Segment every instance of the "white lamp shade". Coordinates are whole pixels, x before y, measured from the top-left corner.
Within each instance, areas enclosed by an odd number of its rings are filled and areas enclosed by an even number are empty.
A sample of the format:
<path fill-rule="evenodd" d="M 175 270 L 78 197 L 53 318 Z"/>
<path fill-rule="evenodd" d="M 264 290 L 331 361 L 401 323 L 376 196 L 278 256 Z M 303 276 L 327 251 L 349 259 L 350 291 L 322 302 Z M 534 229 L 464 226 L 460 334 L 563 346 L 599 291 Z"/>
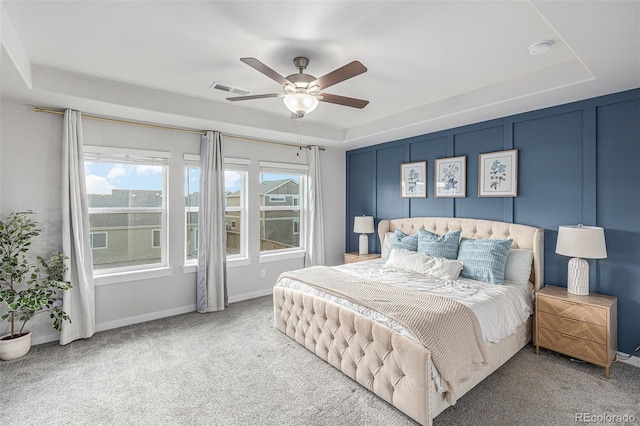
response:
<path fill-rule="evenodd" d="M 599 259 L 606 258 L 607 255 L 604 232 L 603 228 L 579 225 L 577 226 L 560 226 L 559 229 L 556 249 L 556 253 L 562 255 L 579 258 L 592 259 Z"/>
<path fill-rule="evenodd" d="M 284 98 L 284 103 L 289 110 L 294 113 L 297 113 L 302 110 L 305 114 L 314 111 L 318 104 L 318 99 L 314 96 L 303 93 L 294 93 L 292 94 L 287 94 Z"/>
<path fill-rule="evenodd" d="M 374 233 L 374 222 L 372 216 L 356 216 L 354 222 L 354 233 L 367 234 Z"/>

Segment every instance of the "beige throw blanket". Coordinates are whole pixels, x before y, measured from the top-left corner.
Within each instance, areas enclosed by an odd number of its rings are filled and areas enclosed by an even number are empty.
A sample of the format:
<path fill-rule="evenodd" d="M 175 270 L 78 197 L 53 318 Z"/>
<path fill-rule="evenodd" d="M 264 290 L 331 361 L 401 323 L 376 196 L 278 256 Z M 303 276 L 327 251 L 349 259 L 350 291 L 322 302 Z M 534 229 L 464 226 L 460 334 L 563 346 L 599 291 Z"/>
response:
<path fill-rule="evenodd" d="M 441 384 L 447 392 L 447 401 L 453 405 L 456 400 L 456 385 L 469 379 L 471 373 L 485 366 L 485 345 L 478 319 L 471 309 L 457 301 L 441 296 L 401 288 L 382 282 L 371 281 L 345 273 L 329 267 L 317 266 L 284 273 L 280 277 L 293 279 L 332 295 L 337 296 L 386 315 L 409 329 L 431 353 L 432 360 L 441 377 Z"/>

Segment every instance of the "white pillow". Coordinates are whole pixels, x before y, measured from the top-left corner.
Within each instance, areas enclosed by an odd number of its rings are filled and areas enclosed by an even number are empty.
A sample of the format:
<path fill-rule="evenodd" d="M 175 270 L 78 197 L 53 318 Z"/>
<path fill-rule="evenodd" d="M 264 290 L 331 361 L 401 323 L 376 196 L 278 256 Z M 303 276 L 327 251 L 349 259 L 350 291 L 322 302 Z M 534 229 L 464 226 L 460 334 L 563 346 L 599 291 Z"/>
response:
<path fill-rule="evenodd" d="M 512 281 L 519 284 L 525 285 L 529 283 L 533 257 L 533 251 L 521 249 L 511 249 L 508 256 L 505 267 L 504 280 Z"/>
<path fill-rule="evenodd" d="M 390 254 L 388 259 L 385 264 L 384 268 L 389 269 L 400 269 L 427 275 L 446 280 L 452 280 L 458 277 L 464 265 L 461 261 L 432 257 L 424 253 L 415 252 L 405 249 L 395 248 Z"/>
<path fill-rule="evenodd" d="M 394 233 L 392 232 L 387 232 L 386 231 L 384 240 L 382 244 L 381 251 L 381 258 L 384 259 L 387 257 L 387 254 L 393 241 L 393 237 Z"/>

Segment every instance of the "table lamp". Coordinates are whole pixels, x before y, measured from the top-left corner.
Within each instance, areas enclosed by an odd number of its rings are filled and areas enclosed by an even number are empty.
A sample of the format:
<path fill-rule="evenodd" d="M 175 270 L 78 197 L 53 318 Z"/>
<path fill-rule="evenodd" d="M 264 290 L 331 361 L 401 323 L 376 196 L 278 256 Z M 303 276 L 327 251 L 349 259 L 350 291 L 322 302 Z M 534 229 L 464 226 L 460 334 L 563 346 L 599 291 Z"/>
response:
<path fill-rule="evenodd" d="M 359 240 L 359 254 L 364 255 L 368 254 L 368 238 L 367 234 L 374 233 L 374 222 L 372 216 L 356 216 L 354 222 L 354 228 L 353 233 L 361 233 Z"/>
<path fill-rule="evenodd" d="M 568 269 L 567 291 L 572 294 L 581 295 L 589 295 L 589 264 L 585 259 L 602 259 L 607 257 L 604 230 L 600 227 L 578 225 L 576 226 L 559 226 L 556 250 L 557 254 L 574 257 L 569 262 Z"/>

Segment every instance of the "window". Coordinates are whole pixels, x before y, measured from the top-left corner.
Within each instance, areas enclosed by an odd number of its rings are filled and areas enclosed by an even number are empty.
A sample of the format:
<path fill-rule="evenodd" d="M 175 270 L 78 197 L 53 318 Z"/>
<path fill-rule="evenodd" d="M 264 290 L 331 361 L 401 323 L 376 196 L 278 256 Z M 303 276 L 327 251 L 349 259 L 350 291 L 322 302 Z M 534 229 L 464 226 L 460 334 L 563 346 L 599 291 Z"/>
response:
<path fill-rule="evenodd" d="M 161 246 L 161 230 L 157 229 L 153 230 L 152 231 L 152 238 L 151 236 L 152 242 L 152 248 L 160 248 Z"/>
<path fill-rule="evenodd" d="M 227 244 L 226 253 L 228 259 L 243 258 L 247 256 L 247 229 L 246 196 L 247 174 L 249 160 L 225 158 L 225 215 L 227 235 Z M 185 155 L 186 166 L 185 173 L 185 183 L 186 251 L 186 264 L 197 264 L 198 234 L 198 220 L 199 186 L 200 179 L 199 156 L 191 155 Z"/>
<path fill-rule="evenodd" d="M 98 275 L 117 272 L 137 271 L 167 265 L 167 217 L 166 213 L 167 191 L 167 172 L 169 153 L 115 148 L 85 146 L 86 187 L 89 211 L 89 223 L 94 271 Z"/>
<path fill-rule="evenodd" d="M 185 222 L 186 226 L 185 231 L 185 263 L 197 263 L 198 237 L 199 184 L 200 180 L 200 175 L 199 160 L 186 161 L 185 172 Z"/>
<path fill-rule="evenodd" d="M 260 249 L 261 253 L 299 249 L 305 247 L 300 238 L 301 210 L 299 203 L 306 174 L 306 166 L 260 162 Z"/>
<path fill-rule="evenodd" d="M 246 207 L 246 189 L 247 171 L 237 164 L 229 163 L 225 162 L 225 214 L 227 226 L 227 254 L 228 258 L 241 257 L 246 257 L 246 249 L 247 231 L 246 220 L 247 216 Z"/>
<path fill-rule="evenodd" d="M 92 249 L 104 249 L 108 248 L 107 236 L 107 232 L 93 232 L 95 233 L 90 233 L 90 244 Z"/>

